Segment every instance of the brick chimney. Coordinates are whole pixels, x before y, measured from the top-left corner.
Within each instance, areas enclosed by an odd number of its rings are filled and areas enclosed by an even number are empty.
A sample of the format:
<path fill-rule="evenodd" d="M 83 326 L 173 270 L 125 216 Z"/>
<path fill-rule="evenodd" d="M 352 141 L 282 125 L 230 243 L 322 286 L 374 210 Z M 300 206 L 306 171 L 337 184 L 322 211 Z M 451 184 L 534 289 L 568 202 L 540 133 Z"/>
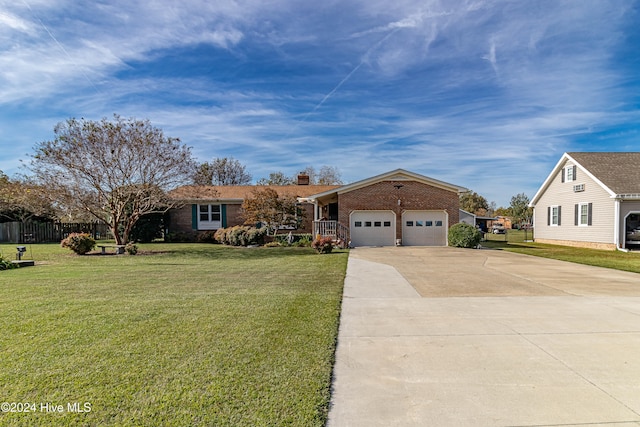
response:
<path fill-rule="evenodd" d="M 300 185 L 309 185 L 310 183 L 310 179 L 309 175 L 303 173 L 299 173 L 297 177 L 297 184 Z"/>

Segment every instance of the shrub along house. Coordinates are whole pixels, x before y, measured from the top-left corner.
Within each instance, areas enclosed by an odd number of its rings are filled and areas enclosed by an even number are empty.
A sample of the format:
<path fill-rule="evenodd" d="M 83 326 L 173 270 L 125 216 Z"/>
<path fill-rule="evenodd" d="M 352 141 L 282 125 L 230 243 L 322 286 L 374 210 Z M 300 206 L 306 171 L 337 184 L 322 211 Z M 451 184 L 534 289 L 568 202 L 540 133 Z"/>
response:
<path fill-rule="evenodd" d="M 459 222 L 459 195 L 467 189 L 401 169 L 392 171 L 343 186 L 326 186 L 306 185 L 304 176 L 299 177 L 298 185 L 284 186 L 269 186 L 280 194 L 296 195 L 306 214 L 300 232 L 308 232 L 352 242 L 352 246 L 391 246 L 397 244 L 427 246 L 447 246 L 448 227 Z M 170 195 L 186 202 L 182 208 L 171 211 L 169 231 L 173 233 L 194 233 L 242 224 L 241 205 L 244 199 L 250 196 L 253 189 L 261 186 L 228 186 L 206 187 L 186 186 L 174 190 Z"/>
<path fill-rule="evenodd" d="M 563 155 L 542 185 L 530 203 L 534 210 L 535 240 L 538 242 L 605 249 L 640 248 L 640 152 L 571 152 Z"/>

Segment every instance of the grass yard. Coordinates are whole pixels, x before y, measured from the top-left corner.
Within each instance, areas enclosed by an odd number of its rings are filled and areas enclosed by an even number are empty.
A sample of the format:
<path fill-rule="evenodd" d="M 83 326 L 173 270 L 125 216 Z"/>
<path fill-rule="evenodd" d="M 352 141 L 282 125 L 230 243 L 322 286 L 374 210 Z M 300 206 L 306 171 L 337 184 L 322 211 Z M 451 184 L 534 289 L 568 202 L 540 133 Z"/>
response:
<path fill-rule="evenodd" d="M 631 252 L 627 253 L 619 251 L 600 250 L 527 242 L 524 236 L 524 231 L 514 230 L 508 230 L 507 235 L 487 235 L 487 241 L 480 242 L 482 246 L 497 249 L 507 250 L 513 252 L 549 258 L 583 264 L 640 273 L 640 252 Z M 529 240 L 532 232 L 527 231 Z"/>
<path fill-rule="evenodd" d="M 273 426 L 323 426 L 326 421 L 347 251 L 318 256 L 310 248 L 236 248 L 203 244 L 139 244 L 142 255 L 78 256 L 56 245 L 30 245 L 26 257 L 34 256 L 37 266 L 0 272 L 0 402 L 17 402 L 12 409 L 28 408 L 30 413 L 0 412 L 0 425 Z M 16 245 L 0 245 L 3 256 L 14 258 Z"/>

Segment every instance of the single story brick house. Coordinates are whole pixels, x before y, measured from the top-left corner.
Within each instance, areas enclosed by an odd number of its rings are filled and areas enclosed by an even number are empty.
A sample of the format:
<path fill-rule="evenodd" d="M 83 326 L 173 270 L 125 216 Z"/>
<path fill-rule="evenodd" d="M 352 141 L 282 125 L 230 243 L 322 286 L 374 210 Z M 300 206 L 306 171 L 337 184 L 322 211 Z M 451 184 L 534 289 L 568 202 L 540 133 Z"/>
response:
<path fill-rule="evenodd" d="M 296 196 L 306 212 L 303 228 L 298 232 L 309 232 L 352 242 L 351 246 L 392 246 L 397 244 L 427 246 L 447 246 L 448 227 L 459 222 L 459 195 L 468 189 L 401 169 L 396 170 L 342 186 L 322 186 L 306 185 L 303 177 L 299 177 L 298 185 L 269 187 L 283 194 L 291 194 Z M 256 186 L 246 186 L 202 187 L 188 186 L 175 189 L 170 195 L 186 202 L 185 206 L 170 213 L 170 232 L 197 232 L 242 224 L 240 205 Z"/>
<path fill-rule="evenodd" d="M 534 208 L 535 241 L 546 243 L 604 249 L 619 249 L 640 248 L 640 152 L 570 152 L 563 155 L 531 201 L 530 206 Z"/>
<path fill-rule="evenodd" d="M 170 192 L 171 197 L 185 203 L 181 208 L 169 210 L 168 232 L 195 235 L 200 232 L 235 226 L 244 224 L 241 209 L 241 205 L 246 198 L 251 197 L 253 189 L 269 188 L 274 190 L 280 195 L 287 195 L 299 198 L 340 187 L 336 185 L 306 185 L 304 178 L 300 176 L 298 185 L 272 186 L 256 186 L 252 185 L 236 186 L 186 186 L 180 187 Z M 312 233 L 313 205 L 302 203 L 300 207 L 305 210 L 305 219 L 302 223 L 302 227 L 296 232 L 307 233 Z"/>

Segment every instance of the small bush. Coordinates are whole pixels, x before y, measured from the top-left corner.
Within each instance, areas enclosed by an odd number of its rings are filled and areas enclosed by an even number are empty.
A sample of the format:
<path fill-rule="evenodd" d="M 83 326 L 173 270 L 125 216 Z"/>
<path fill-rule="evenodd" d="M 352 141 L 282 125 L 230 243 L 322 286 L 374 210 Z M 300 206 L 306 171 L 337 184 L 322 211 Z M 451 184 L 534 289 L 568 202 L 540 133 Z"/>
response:
<path fill-rule="evenodd" d="M 266 247 L 281 247 L 283 246 L 280 242 L 276 241 L 272 241 L 264 245 Z"/>
<path fill-rule="evenodd" d="M 227 245 L 238 246 L 246 246 L 256 244 L 263 244 L 267 229 L 266 227 L 258 228 L 246 226 L 236 226 L 229 228 L 217 230 L 214 236 L 216 241 Z"/>
<path fill-rule="evenodd" d="M 325 238 L 320 237 L 315 239 L 314 240 L 311 245 L 319 254 L 324 254 L 331 253 L 333 248 L 333 243 L 331 237 L 323 237 Z"/>
<path fill-rule="evenodd" d="M 216 242 L 225 244 L 226 240 L 227 228 L 221 228 L 217 230 L 216 230 L 214 234 L 214 238 Z"/>
<path fill-rule="evenodd" d="M 217 243 L 216 238 L 215 239 L 216 232 L 212 230 L 210 231 L 204 231 L 198 234 L 197 238 L 197 242 L 202 243 Z"/>
<path fill-rule="evenodd" d="M 92 236 L 86 233 L 70 233 L 68 237 L 61 241 L 61 247 L 70 249 L 77 254 L 82 255 L 87 253 L 95 247 L 96 243 Z"/>
<path fill-rule="evenodd" d="M 125 247 L 125 251 L 130 255 L 136 255 L 138 252 L 138 247 L 136 244 L 132 243 L 128 243 Z"/>
<path fill-rule="evenodd" d="M 15 268 L 18 266 L 9 260 L 5 258 L 2 257 L 2 255 L 0 255 L 0 271 L 2 270 L 6 270 Z"/>
<path fill-rule="evenodd" d="M 448 234 L 449 245 L 454 247 L 473 248 L 477 247 L 481 240 L 482 234 L 480 230 L 473 226 L 465 223 L 459 223 L 450 227 Z"/>
<path fill-rule="evenodd" d="M 291 234 L 292 239 L 290 239 L 288 234 L 285 234 L 273 236 L 274 240 L 279 242 L 283 246 L 305 247 L 309 247 L 312 242 L 312 235 L 307 233 L 308 234 Z"/>

